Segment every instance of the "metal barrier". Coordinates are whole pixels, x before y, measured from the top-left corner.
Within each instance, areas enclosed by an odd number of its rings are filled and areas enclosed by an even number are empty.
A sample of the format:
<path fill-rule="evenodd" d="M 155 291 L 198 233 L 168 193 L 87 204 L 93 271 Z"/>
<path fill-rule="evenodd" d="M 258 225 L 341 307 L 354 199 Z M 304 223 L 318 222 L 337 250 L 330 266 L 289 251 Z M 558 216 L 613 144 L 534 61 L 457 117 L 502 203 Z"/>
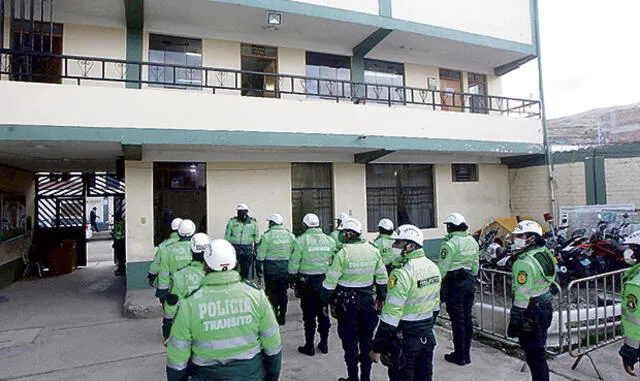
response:
<path fill-rule="evenodd" d="M 585 356 L 589 359 L 599 378 L 603 379 L 594 361 L 590 355 L 591 352 L 618 341 L 622 339 L 621 318 L 622 309 L 620 298 L 623 284 L 622 275 L 627 269 L 622 269 L 610 272 L 572 281 L 567 287 L 567 325 L 569 352 L 572 357 L 577 357 L 572 367 L 574 370 Z"/>
<path fill-rule="evenodd" d="M 510 309 L 513 303 L 512 276 L 510 272 L 486 268 L 481 268 L 479 274 L 480 286 L 476 297 L 474 327 L 477 332 L 486 337 L 512 345 L 517 345 L 517 339 L 507 337 L 507 331 Z M 551 334 L 547 342 L 547 352 L 553 355 L 561 354 L 565 348 L 564 315 L 562 311 L 563 290 L 555 281 L 550 288 L 554 296 L 553 301 L 554 319 L 549 330 Z"/>

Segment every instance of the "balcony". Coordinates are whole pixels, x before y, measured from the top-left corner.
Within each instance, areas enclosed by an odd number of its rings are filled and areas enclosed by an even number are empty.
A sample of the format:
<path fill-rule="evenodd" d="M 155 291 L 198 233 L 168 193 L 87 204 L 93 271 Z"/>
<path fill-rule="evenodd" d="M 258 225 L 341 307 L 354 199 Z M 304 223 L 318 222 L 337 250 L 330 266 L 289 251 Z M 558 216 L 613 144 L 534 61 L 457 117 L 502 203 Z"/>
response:
<path fill-rule="evenodd" d="M 213 94 L 220 93 L 269 98 L 280 98 L 294 96 L 312 99 L 323 99 L 358 104 L 382 104 L 389 107 L 402 106 L 417 106 L 436 111 L 459 112 L 528 118 L 540 118 L 540 102 L 533 100 L 411 87 L 359 82 L 275 73 L 256 72 L 212 67 L 199 67 L 81 56 L 61 55 L 0 49 L 0 75 L 13 81 L 85 85 L 96 85 L 130 87 L 141 89 L 146 87 L 205 91 Z"/>

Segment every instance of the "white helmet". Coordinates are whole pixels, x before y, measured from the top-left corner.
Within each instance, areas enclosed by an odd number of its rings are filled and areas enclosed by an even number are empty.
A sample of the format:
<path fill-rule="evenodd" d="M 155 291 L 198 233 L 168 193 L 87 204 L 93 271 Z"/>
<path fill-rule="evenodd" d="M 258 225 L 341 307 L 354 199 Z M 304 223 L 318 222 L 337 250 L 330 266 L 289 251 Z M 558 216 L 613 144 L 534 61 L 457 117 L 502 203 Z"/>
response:
<path fill-rule="evenodd" d="M 209 238 L 207 234 L 203 233 L 196 233 L 191 239 L 191 252 L 201 254 L 209 249 L 211 243 Z"/>
<path fill-rule="evenodd" d="M 630 247 L 625 250 L 623 254 L 625 262 L 631 266 L 636 265 L 637 261 L 634 248 Z M 625 240 L 623 244 L 632 245 L 640 245 L 640 231 L 636 231 L 628 236 Z"/>
<path fill-rule="evenodd" d="M 529 220 L 525 220 L 518 223 L 512 234 L 516 235 L 529 233 L 533 233 L 539 235 L 537 236 L 542 236 L 542 228 L 537 222 Z"/>
<path fill-rule="evenodd" d="M 413 225 L 406 224 L 398 227 L 391 237 L 396 240 L 409 241 L 413 242 L 417 244 L 421 247 L 424 245 L 424 236 L 421 230 L 417 226 Z"/>
<path fill-rule="evenodd" d="M 183 220 L 180 218 L 174 218 L 171 223 L 171 230 L 176 231 L 178 230 L 180 225 Z"/>
<path fill-rule="evenodd" d="M 359 220 L 358 220 L 354 218 L 350 217 L 345 219 L 337 229 L 337 230 L 341 231 L 345 231 L 346 230 L 356 232 L 357 234 L 361 234 L 363 229 L 362 224 Z"/>
<path fill-rule="evenodd" d="M 267 221 L 270 221 L 278 225 L 282 225 L 283 223 L 283 217 L 280 215 L 276 213 L 271 215 L 267 218 Z"/>
<path fill-rule="evenodd" d="M 337 221 L 343 222 L 350 217 L 349 214 L 342 212 L 344 213 L 340 213 L 336 218 Z"/>
<path fill-rule="evenodd" d="M 393 222 L 389 219 L 385 219 L 387 218 L 380 220 L 377 226 L 386 230 L 390 230 L 388 231 L 394 230 L 394 226 Z"/>
<path fill-rule="evenodd" d="M 458 226 L 459 226 L 464 223 L 465 225 L 466 223 L 466 219 L 460 213 L 454 212 L 452 213 L 451 213 L 444 219 L 443 223 L 446 224 L 452 224 Z"/>
<path fill-rule="evenodd" d="M 319 218 L 316 214 L 311 213 L 307 214 L 303 217 L 303 224 L 307 226 L 308 227 L 318 227 L 320 226 L 320 222 Z"/>
<path fill-rule="evenodd" d="M 190 237 L 194 235 L 196 231 L 196 226 L 194 222 L 190 220 L 186 219 L 180 223 L 178 230 L 178 234 L 182 237 Z"/>
<path fill-rule="evenodd" d="M 237 263 L 236 253 L 234 248 L 231 243 L 223 239 L 216 239 L 211 241 L 210 250 L 204 252 L 204 261 L 209 268 L 214 271 L 227 271 L 235 268 Z"/>
<path fill-rule="evenodd" d="M 245 204 L 239 204 L 236 206 L 236 210 L 238 211 L 242 210 L 249 211 L 249 209 L 247 205 Z"/>

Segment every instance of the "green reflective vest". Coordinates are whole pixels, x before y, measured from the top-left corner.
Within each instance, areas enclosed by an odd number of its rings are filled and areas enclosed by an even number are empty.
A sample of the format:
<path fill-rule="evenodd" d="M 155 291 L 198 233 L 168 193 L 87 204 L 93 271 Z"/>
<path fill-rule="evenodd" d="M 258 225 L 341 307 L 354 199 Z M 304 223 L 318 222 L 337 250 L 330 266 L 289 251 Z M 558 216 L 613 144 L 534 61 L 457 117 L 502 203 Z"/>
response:
<path fill-rule="evenodd" d="M 297 237 L 294 246 L 294 250 L 290 259 L 288 268 L 289 274 L 294 275 L 299 273 L 305 275 L 320 275 L 325 274 L 336 249 L 336 244 L 334 239 L 323 233 L 320 228 L 309 228 L 303 233 Z"/>
<path fill-rule="evenodd" d="M 177 232 L 172 232 L 169 238 L 159 244 L 156 250 L 153 262 L 150 265 L 148 273 L 151 275 L 158 275 L 160 270 L 161 258 L 161 248 L 167 245 L 179 241 L 179 236 Z"/>
<path fill-rule="evenodd" d="M 179 305 L 180 301 L 200 286 L 205 274 L 204 263 L 197 261 L 192 261 L 189 265 L 177 271 L 171 275 L 171 280 L 170 293 L 176 295 L 179 299 L 178 303 L 172 306 L 168 303 L 164 303 L 165 318 L 170 319 L 175 318 Z"/>
<path fill-rule="evenodd" d="M 123 240 L 125 237 L 125 222 L 123 219 L 116 222 L 114 228 L 114 239 L 117 240 Z"/>
<path fill-rule="evenodd" d="M 638 309 L 638 299 L 640 296 L 640 264 L 637 264 L 626 271 L 623 277 L 624 286 L 622 292 L 622 322 L 623 332 L 625 340 L 625 344 L 634 349 L 640 349 L 640 312 Z"/>
<path fill-rule="evenodd" d="M 392 246 L 395 241 L 390 235 L 384 234 L 379 234 L 373 242 L 379 250 L 384 264 L 388 265 L 392 264 L 393 260 L 396 259 L 393 254 Z"/>
<path fill-rule="evenodd" d="M 258 226 L 255 219 L 249 216 L 244 223 L 235 216 L 228 221 L 226 228 L 224 239 L 235 245 L 249 245 L 258 244 L 260 237 Z"/>
<path fill-rule="evenodd" d="M 464 269 L 476 276 L 479 270 L 479 246 L 475 239 L 467 232 L 454 232 L 447 235 L 441 246 L 438 264 L 443 279 L 448 272 Z"/>
<path fill-rule="evenodd" d="M 175 272 L 188 265 L 192 261 L 192 257 L 190 240 L 186 239 L 166 245 L 166 246 L 161 249 L 161 264 L 158 279 L 158 289 L 168 291 L 170 287 L 171 275 Z"/>
<path fill-rule="evenodd" d="M 556 270 L 555 261 L 551 252 L 545 247 L 539 247 L 527 250 L 520 254 L 514 263 L 512 269 L 512 288 L 514 292 L 514 297 L 513 306 L 522 309 L 526 309 L 531 298 L 538 297 L 549 292 L 550 285 L 555 281 Z"/>
<path fill-rule="evenodd" d="M 211 374 L 207 379 L 225 379 L 262 380 L 265 376 L 264 359 L 269 358 L 277 359 L 277 374 L 280 370 L 281 338 L 278 324 L 271 306 L 264 292 L 253 284 L 242 281 L 238 272 L 230 271 L 208 273 L 204 278 L 200 289 L 183 300 L 172 327 L 167 349 L 167 366 L 169 375 L 171 371 L 183 372 L 190 361 L 199 368 L 195 372 Z M 229 374 L 233 371 L 238 372 L 237 364 L 245 368 L 246 374 Z M 259 372 L 250 372 L 258 366 Z"/>
<path fill-rule="evenodd" d="M 441 279 L 440 270 L 430 259 L 426 258 L 422 249 L 418 249 L 406 255 L 401 266 L 393 269 L 389 277 L 386 300 L 381 315 L 381 321 L 395 327 L 411 326 L 432 318 L 434 311 L 439 311 Z"/>
<path fill-rule="evenodd" d="M 340 231 L 336 230 L 333 230 L 330 234 L 329 236 L 335 241 L 336 245 L 336 250 L 338 250 L 342 247 L 343 243 L 340 240 Z"/>
<path fill-rule="evenodd" d="M 264 262 L 264 273 L 270 275 L 280 275 L 285 276 L 288 272 L 288 263 L 294 249 L 296 239 L 294 234 L 290 233 L 283 225 L 274 225 L 265 232 L 262 236 L 258 250 L 256 260 Z"/>
<path fill-rule="evenodd" d="M 328 290 L 335 290 L 338 285 L 347 288 L 365 288 L 369 287 L 373 293 L 374 282 L 378 285 L 386 285 L 388 281 L 387 273 L 378 249 L 370 243 L 360 239 L 359 241 L 346 243 L 343 246 L 335 255 L 324 280 L 323 287 Z"/>

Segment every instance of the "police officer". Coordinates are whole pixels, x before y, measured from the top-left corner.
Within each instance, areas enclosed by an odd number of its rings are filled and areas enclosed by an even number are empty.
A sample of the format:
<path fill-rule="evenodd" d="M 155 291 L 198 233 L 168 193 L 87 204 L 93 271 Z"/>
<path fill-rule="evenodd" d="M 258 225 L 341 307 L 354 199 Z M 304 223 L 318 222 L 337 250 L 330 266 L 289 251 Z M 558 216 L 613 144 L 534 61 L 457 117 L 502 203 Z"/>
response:
<path fill-rule="evenodd" d="M 468 226 L 464 217 L 458 213 L 451 213 L 444 220 L 448 233 L 440 248 L 440 258 L 438 264 L 443 280 L 444 293 L 446 300 L 446 308 L 451 320 L 454 346 L 454 352 L 444 355 L 444 359 L 448 362 L 463 366 L 471 363 L 470 353 L 473 329 L 472 312 L 475 295 L 475 282 L 479 269 L 479 246 L 475 239 L 468 233 Z"/>
<path fill-rule="evenodd" d="M 167 328 L 163 328 L 167 333 L 167 337 L 174 319 L 177 312 L 180 300 L 185 298 L 189 294 L 200 286 L 201 282 L 205 275 L 204 268 L 204 253 L 210 250 L 210 239 L 205 233 L 196 233 L 191 239 L 190 243 L 192 256 L 192 262 L 188 265 L 177 271 L 171 274 L 171 282 L 169 294 L 166 299 L 164 308 Z"/>
<path fill-rule="evenodd" d="M 624 243 L 630 246 L 624 253 L 625 260 L 629 265 L 633 266 L 625 272 L 623 276 L 622 305 L 622 322 L 624 338 L 624 343 L 619 351 L 625 372 L 631 376 L 637 376 L 634 370 L 635 365 L 640 359 L 640 311 L 638 308 L 638 297 L 640 297 L 640 264 L 637 264 L 637 260 L 640 254 L 640 230 L 629 235 Z"/>
<path fill-rule="evenodd" d="M 342 343 L 349 378 L 340 378 L 339 381 L 369 381 L 372 362 L 369 356 L 372 344 L 373 334 L 378 322 L 375 295 L 380 307 L 386 296 L 388 276 L 378 249 L 373 245 L 360 238 L 362 231 L 362 224 L 356 218 L 346 218 L 340 226 L 340 239 L 343 244 L 342 248 L 337 252 L 330 267 L 323 285 L 322 300 L 331 302 L 332 311 L 338 321 L 338 333 Z M 360 373 L 357 369 L 360 362 Z"/>
<path fill-rule="evenodd" d="M 188 265 L 192 262 L 191 244 L 190 240 L 195 233 L 196 228 L 193 221 L 186 219 L 181 222 L 178 231 L 180 240 L 161 248 L 161 259 L 162 257 L 160 272 L 158 278 L 158 284 L 155 295 L 164 303 L 165 315 L 163 319 L 163 335 L 166 341 L 169 335 L 174 311 L 167 310 L 168 304 L 164 302 L 169 295 L 169 291 L 171 284 L 171 278 L 172 274 Z"/>
<path fill-rule="evenodd" d="M 303 346 L 298 347 L 298 352 L 311 356 L 315 355 L 314 343 L 316 332 L 316 325 L 320 338 L 318 349 L 324 354 L 328 353 L 328 335 L 331 324 L 326 309 L 327 304 L 320 301 L 323 280 L 336 249 L 336 244 L 334 239 L 323 233 L 320 227 L 320 220 L 316 214 L 310 213 L 303 216 L 303 225 L 307 228 L 296 240 L 293 253 L 289 262 L 288 270 L 291 277 L 291 282 L 300 298 L 304 324 L 305 342 Z"/>
<path fill-rule="evenodd" d="M 172 233 L 170 234 L 169 238 L 160 243 L 157 250 L 155 254 L 154 261 L 150 264 L 148 274 L 147 276 L 149 285 L 154 288 L 155 281 L 158 275 L 160 270 L 161 256 L 160 257 L 161 252 L 160 248 L 161 248 L 171 243 L 179 241 L 179 235 L 177 231 L 182 220 L 181 218 L 176 218 L 172 220 L 170 227 L 171 226 Z"/>
<path fill-rule="evenodd" d="M 391 236 L 394 229 L 394 225 L 392 221 L 388 219 L 381 219 L 378 224 L 378 228 L 379 234 L 376 238 L 373 243 L 377 246 L 379 250 L 384 264 L 387 270 L 388 275 L 393 268 L 392 263 L 395 258 L 393 252 L 392 247 L 394 240 Z"/>
<path fill-rule="evenodd" d="M 343 221 L 350 217 L 348 213 L 343 212 L 338 215 L 335 219 L 336 224 L 336 228 L 330 233 L 330 236 L 336 241 L 337 249 L 341 248 L 342 243 L 339 238 L 339 232 L 340 234 L 339 228 Z"/>
<path fill-rule="evenodd" d="M 253 264 L 254 254 L 260 239 L 259 229 L 255 219 L 249 216 L 249 207 L 245 204 L 239 204 L 236 206 L 237 216 L 230 219 L 227 224 L 224 238 L 231 243 L 236 251 L 240 267 L 239 270 L 243 279 L 253 279 L 251 272 Z"/>
<path fill-rule="evenodd" d="M 422 248 L 424 237 L 420 229 L 413 225 L 401 225 L 392 237 L 394 240 L 393 249 L 401 259 L 398 267 L 393 269 L 389 278 L 388 292 L 381 316 L 381 321 L 374 340 L 370 358 L 375 362 L 379 362 L 382 352 L 390 355 L 390 364 L 388 373 L 390 381 L 432 381 L 433 357 L 436 341 L 432 328 L 439 311 L 441 276 L 438 267 L 426 257 Z"/>
<path fill-rule="evenodd" d="M 257 272 L 259 278 L 264 275 L 266 293 L 273 307 L 280 325 L 285 325 L 285 320 L 288 301 L 287 294 L 289 273 L 288 275 L 288 264 L 295 245 L 295 236 L 283 226 L 283 219 L 281 215 L 277 214 L 273 214 L 267 218 L 269 225 L 268 229 L 262 236 L 258 250 L 256 266 Z"/>
<path fill-rule="evenodd" d="M 264 292 L 251 282 L 242 280 L 238 272 L 234 270 L 237 262 L 234 247 L 226 240 L 212 240 L 210 251 L 205 251 L 206 274 L 199 289 L 181 301 L 168 344 L 168 353 L 166 370 L 168 381 L 189 380 L 266 381 L 277 381 L 280 373 L 282 356 L 280 331 L 273 310 Z"/>
<path fill-rule="evenodd" d="M 553 311 L 550 287 L 556 276 L 556 267 L 553 255 L 545 246 L 540 225 L 533 221 L 526 220 L 519 223 L 513 232 L 514 237 L 513 249 L 517 251 L 517 258 L 512 268 L 514 299 L 510 314 L 510 321 L 507 333 L 509 337 L 518 337 L 525 354 L 527 363 L 530 369 L 533 381 L 549 381 L 549 370 L 545 355 L 547 331 L 551 324 Z"/>
<path fill-rule="evenodd" d="M 114 228 L 112 233 L 113 239 L 113 244 L 114 252 L 116 260 L 117 268 L 114 275 L 121 276 L 126 275 L 126 247 L 125 236 L 126 232 L 125 225 L 125 221 L 123 217 L 123 213 L 120 211 L 116 211 L 114 214 Z"/>

